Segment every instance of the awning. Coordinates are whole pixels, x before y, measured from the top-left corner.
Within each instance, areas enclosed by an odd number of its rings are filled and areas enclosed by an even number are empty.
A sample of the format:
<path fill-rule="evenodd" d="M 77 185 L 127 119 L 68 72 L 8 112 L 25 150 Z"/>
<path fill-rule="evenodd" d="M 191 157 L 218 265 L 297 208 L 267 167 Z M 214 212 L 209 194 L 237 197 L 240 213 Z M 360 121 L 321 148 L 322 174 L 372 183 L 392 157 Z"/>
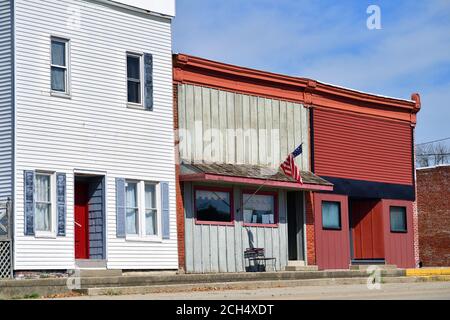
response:
<path fill-rule="evenodd" d="M 333 191 L 333 184 L 309 171 L 301 171 L 303 184 L 300 184 L 291 177 L 285 175 L 280 169 L 276 169 L 269 167 L 255 165 L 206 163 L 190 163 L 182 162 L 180 170 L 180 181 L 192 181 L 215 182 L 220 182 L 251 185 L 262 185 L 271 187 L 291 189 L 322 191 Z"/>

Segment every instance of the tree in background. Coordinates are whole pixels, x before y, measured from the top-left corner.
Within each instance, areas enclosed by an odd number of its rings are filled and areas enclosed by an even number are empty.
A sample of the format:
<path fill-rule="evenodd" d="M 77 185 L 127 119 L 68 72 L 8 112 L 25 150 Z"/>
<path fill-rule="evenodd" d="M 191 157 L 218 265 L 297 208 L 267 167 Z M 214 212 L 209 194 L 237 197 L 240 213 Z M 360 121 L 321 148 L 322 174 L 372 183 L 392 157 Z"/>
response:
<path fill-rule="evenodd" d="M 433 143 L 416 145 L 416 165 L 418 168 L 423 167 L 446 164 L 450 162 L 450 146 L 447 144 L 441 142 L 439 143 Z"/>

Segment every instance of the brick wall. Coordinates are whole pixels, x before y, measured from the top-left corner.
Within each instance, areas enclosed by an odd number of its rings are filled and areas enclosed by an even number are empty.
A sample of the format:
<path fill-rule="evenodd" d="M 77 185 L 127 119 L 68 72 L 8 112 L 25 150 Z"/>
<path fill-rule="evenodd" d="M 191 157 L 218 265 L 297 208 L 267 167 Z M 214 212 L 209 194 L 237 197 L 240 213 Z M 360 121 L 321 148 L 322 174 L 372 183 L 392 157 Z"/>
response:
<path fill-rule="evenodd" d="M 421 169 L 417 170 L 417 196 L 419 237 L 420 259 L 424 266 L 450 266 L 450 166 L 441 166 L 436 168 Z"/>
<path fill-rule="evenodd" d="M 313 192 L 305 192 L 306 224 L 306 231 L 307 253 L 307 257 L 308 265 L 316 265 L 315 237 L 314 217 L 313 210 Z"/>
<path fill-rule="evenodd" d="M 178 125 L 178 85 L 174 83 L 173 88 L 173 107 L 175 138 L 175 153 L 176 169 L 175 167 L 176 175 L 176 213 L 177 229 L 178 253 L 179 267 L 180 271 L 185 271 L 185 245 L 184 206 L 182 196 L 182 183 L 179 179 L 180 171 L 180 166 L 178 144 L 179 139 L 178 130 L 179 126 Z"/>

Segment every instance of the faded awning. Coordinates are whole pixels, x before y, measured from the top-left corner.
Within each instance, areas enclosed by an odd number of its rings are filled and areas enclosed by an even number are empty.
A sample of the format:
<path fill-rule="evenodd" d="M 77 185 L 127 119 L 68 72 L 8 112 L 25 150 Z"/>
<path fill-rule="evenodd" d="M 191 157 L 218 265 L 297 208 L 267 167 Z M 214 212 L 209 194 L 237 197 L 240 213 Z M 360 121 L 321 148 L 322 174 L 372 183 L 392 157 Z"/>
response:
<path fill-rule="evenodd" d="M 205 163 L 190 163 L 182 162 L 180 170 L 180 181 L 187 181 L 220 182 L 230 183 L 252 185 L 263 185 L 272 187 L 305 190 L 328 191 L 333 191 L 333 184 L 309 171 L 301 171 L 303 184 L 298 183 L 291 177 L 287 176 L 279 169 L 275 169 L 270 167 L 255 165 L 233 164 Z"/>

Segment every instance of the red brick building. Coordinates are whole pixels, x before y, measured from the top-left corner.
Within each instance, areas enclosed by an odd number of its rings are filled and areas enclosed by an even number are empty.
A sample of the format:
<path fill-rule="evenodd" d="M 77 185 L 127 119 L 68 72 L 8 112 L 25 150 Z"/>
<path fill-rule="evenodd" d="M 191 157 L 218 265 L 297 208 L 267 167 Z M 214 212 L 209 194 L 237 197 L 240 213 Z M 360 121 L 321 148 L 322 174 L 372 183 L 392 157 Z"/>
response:
<path fill-rule="evenodd" d="M 433 266 L 450 266 L 450 165 L 436 167 L 417 169 L 417 199 L 419 230 L 419 249 L 420 259 L 424 267 Z"/>

